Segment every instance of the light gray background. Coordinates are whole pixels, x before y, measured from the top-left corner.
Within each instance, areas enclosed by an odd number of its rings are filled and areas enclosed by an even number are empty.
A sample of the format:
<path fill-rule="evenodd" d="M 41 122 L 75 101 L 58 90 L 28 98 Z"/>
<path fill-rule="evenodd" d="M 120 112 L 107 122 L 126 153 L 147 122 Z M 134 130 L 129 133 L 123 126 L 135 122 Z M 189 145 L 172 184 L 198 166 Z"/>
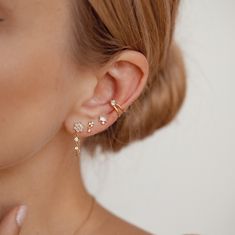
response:
<path fill-rule="evenodd" d="M 123 218 L 157 235 L 174 235 L 189 234 L 212 235 L 235 235 L 235 229 L 235 123 L 235 61 L 235 1 L 231 0 L 185 0 L 182 1 L 176 34 L 177 40 L 181 45 L 185 57 L 188 73 L 188 94 L 183 108 L 176 119 L 170 125 L 143 141 L 135 143 L 118 154 L 114 155 L 98 155 L 95 160 L 90 160 L 84 152 L 82 163 L 84 178 L 88 188 L 104 206 Z"/>

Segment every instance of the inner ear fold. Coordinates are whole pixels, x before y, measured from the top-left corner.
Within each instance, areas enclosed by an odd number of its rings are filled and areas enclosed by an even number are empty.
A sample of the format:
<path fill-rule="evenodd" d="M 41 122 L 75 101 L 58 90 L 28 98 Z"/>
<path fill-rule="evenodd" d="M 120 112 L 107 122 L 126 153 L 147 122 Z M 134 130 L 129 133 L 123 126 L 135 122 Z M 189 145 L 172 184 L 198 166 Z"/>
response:
<path fill-rule="evenodd" d="M 115 99 L 124 109 L 127 109 L 130 104 L 136 99 L 137 99 L 144 87 L 148 76 L 148 63 L 145 57 L 142 53 L 136 51 L 128 50 L 120 54 L 119 58 L 117 59 L 103 70 L 102 73 L 99 73 L 98 82 L 94 91 L 93 96 L 89 100 L 85 101 L 81 107 L 86 114 L 92 116 L 95 114 L 98 115 L 108 113 L 114 109 L 110 105 L 111 99 Z"/>
<path fill-rule="evenodd" d="M 106 104 L 113 98 L 116 90 L 115 85 L 116 87 L 116 83 L 114 79 L 114 78 L 107 73 L 104 77 L 100 78 L 95 88 L 94 93 L 91 99 L 84 103 L 85 106 L 92 106 Z"/>
<path fill-rule="evenodd" d="M 132 100 L 137 97 L 135 93 L 138 89 L 138 87 L 142 78 L 143 74 L 141 70 L 139 67 L 132 63 L 128 61 L 119 61 L 115 63 L 115 65 L 111 68 L 110 68 L 109 72 L 112 77 L 115 78 L 117 90 L 116 88 L 115 98 L 123 105 L 125 104 L 130 105 L 131 103 L 130 99 Z"/>
<path fill-rule="evenodd" d="M 106 75 L 101 78 L 99 78 L 98 82 L 95 88 L 93 96 L 89 99 L 83 103 L 80 109 L 80 113 L 85 114 L 83 115 L 91 117 L 96 117 L 102 114 L 106 114 L 112 111 L 112 108 L 109 103 L 110 103 L 111 99 L 115 96 L 116 90 L 116 83 L 113 77 L 111 76 L 107 73 Z"/>

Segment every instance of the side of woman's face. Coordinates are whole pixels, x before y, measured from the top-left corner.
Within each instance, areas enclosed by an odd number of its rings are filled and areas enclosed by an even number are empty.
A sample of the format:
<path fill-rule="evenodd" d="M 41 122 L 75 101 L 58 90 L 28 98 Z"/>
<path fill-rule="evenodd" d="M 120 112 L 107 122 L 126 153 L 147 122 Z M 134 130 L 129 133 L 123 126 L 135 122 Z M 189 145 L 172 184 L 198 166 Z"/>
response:
<path fill-rule="evenodd" d="M 70 68 L 69 46 L 70 28 L 71 23 L 70 10 L 67 0 L 0 0 L 0 110 L 0 169 L 16 163 L 32 155 L 37 151 L 53 137 L 59 129 L 62 122 L 71 104 L 71 97 L 74 78 Z"/>

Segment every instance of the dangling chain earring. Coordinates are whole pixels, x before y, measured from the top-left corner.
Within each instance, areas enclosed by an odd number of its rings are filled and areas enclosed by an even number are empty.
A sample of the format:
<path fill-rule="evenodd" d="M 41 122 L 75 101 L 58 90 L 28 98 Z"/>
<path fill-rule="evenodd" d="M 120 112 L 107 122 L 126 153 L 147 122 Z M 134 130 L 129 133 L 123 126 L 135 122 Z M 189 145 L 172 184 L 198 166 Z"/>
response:
<path fill-rule="evenodd" d="M 79 133 L 81 133 L 83 131 L 84 127 L 84 125 L 79 121 L 78 121 L 74 123 L 75 137 L 74 136 L 75 145 L 74 149 L 75 149 L 76 156 L 79 156 L 80 152 L 80 138 L 78 134 Z"/>
<path fill-rule="evenodd" d="M 74 147 L 76 154 L 76 156 L 79 156 L 81 150 L 80 149 L 80 140 L 79 133 L 83 132 L 85 127 L 84 126 L 80 121 L 76 121 L 74 124 L 75 135 L 74 139 L 75 143 L 75 147 Z M 123 108 L 119 105 L 115 99 L 112 99 L 110 102 L 111 105 L 117 113 L 119 118 L 124 112 L 125 112 Z M 102 115 L 102 116 L 100 115 L 98 119 L 98 120 L 102 126 L 106 124 L 108 120 L 106 116 Z M 87 127 L 87 132 L 90 133 L 95 124 L 94 121 L 89 121 Z"/>

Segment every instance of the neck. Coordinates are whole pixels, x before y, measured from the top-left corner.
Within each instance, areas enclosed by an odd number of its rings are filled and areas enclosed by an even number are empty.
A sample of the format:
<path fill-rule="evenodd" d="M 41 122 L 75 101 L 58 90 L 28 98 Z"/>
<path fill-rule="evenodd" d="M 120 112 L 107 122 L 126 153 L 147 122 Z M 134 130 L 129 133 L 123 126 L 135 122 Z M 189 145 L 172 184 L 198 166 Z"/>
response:
<path fill-rule="evenodd" d="M 28 205 L 27 214 L 21 232 L 22 235 L 37 234 L 73 234 L 85 217 L 89 209 L 91 198 L 84 186 L 81 175 L 79 157 L 76 157 L 74 153 L 73 138 L 62 131 L 61 131 L 39 152 L 29 159 L 16 166 L 9 168 L 0 171 L 0 220 L 9 208 L 21 204 Z"/>

